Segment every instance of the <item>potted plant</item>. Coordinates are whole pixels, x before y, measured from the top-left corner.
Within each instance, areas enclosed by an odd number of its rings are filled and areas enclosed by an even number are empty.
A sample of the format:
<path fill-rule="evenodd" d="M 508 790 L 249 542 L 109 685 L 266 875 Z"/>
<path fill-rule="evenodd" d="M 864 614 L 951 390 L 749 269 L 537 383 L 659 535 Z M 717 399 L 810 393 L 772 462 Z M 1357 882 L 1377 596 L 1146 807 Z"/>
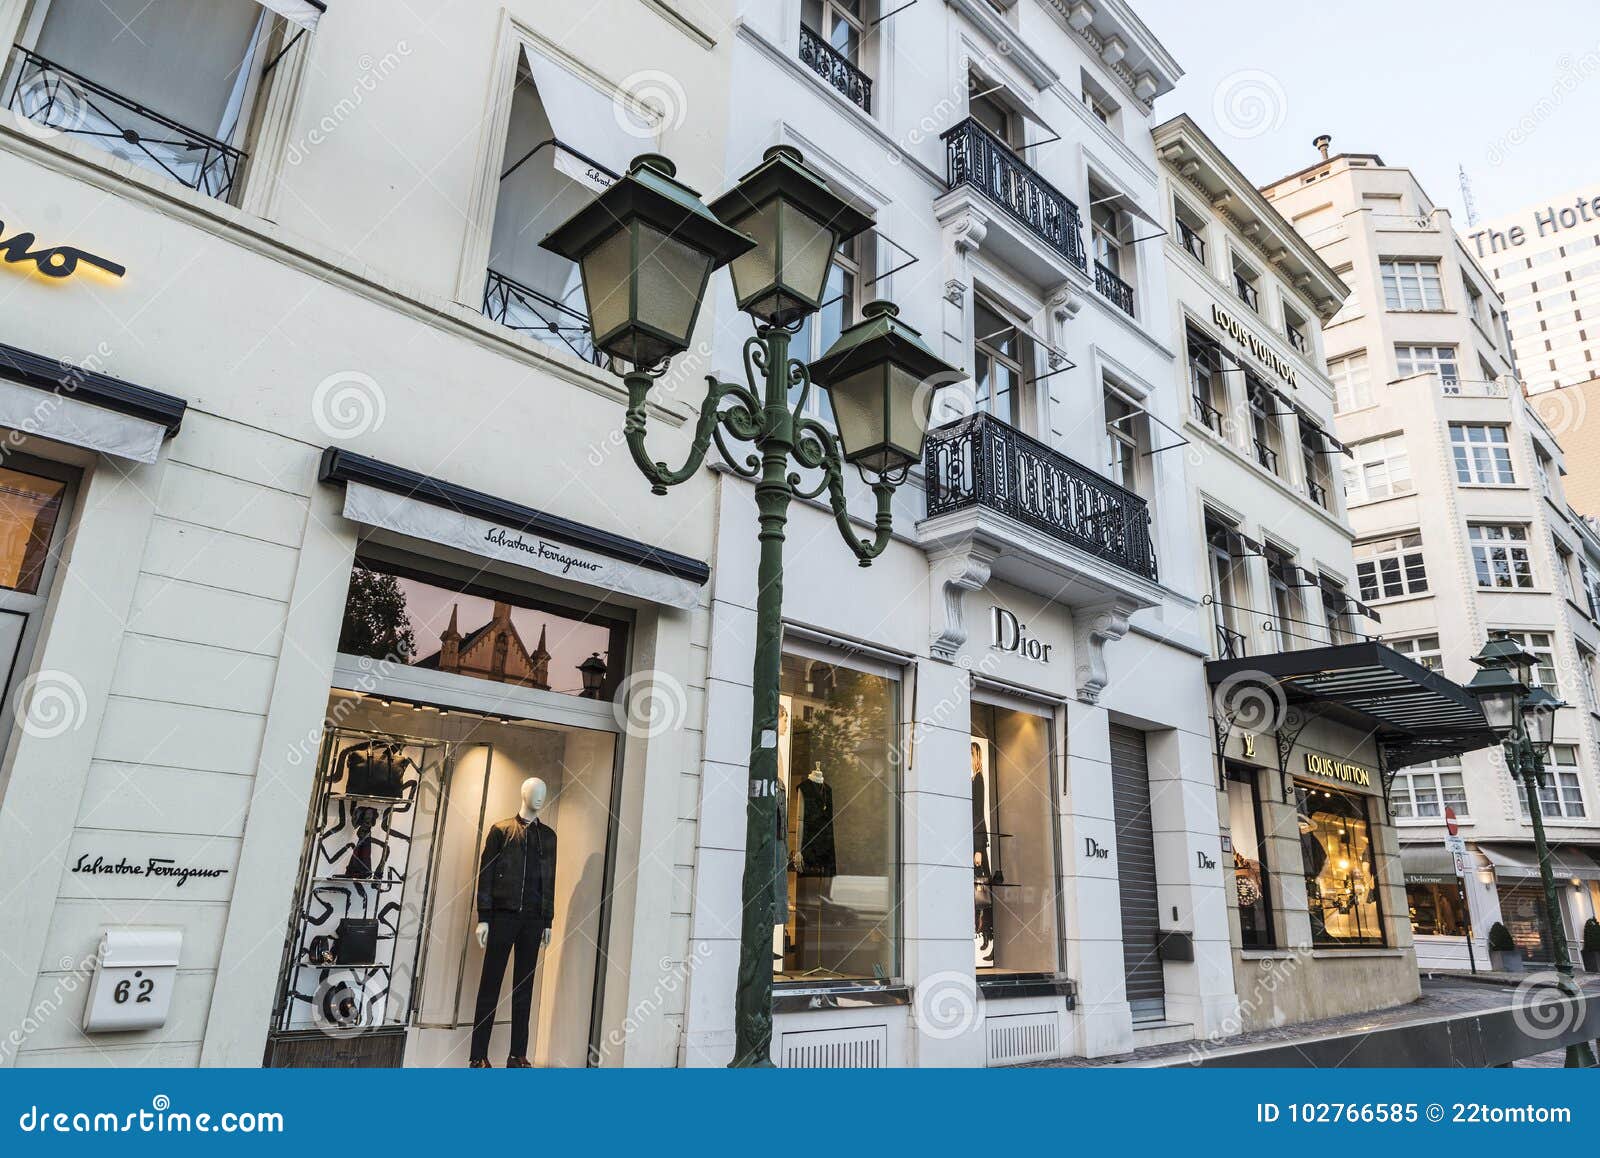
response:
<path fill-rule="evenodd" d="M 1592 917 L 1586 921 L 1583 930 L 1581 956 L 1585 970 L 1592 973 L 1600 973 L 1600 921 Z"/>
<path fill-rule="evenodd" d="M 1492 969 L 1499 972 L 1519 973 L 1523 971 L 1523 962 L 1521 953 L 1506 927 L 1500 922 L 1495 922 L 1490 928 L 1488 936 L 1488 947 Z"/>

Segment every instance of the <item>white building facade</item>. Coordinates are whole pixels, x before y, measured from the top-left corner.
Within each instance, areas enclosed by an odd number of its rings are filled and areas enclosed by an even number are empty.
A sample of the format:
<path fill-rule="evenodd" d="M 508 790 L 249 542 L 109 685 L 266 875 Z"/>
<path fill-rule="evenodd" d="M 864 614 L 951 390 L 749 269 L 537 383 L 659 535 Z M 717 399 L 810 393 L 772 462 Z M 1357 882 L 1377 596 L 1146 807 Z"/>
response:
<path fill-rule="evenodd" d="M 1339 437 L 1351 448 L 1345 495 L 1355 529 L 1359 597 L 1380 612 L 1385 642 L 1426 666 L 1464 684 L 1475 670 L 1469 659 L 1490 635 L 1511 634 L 1539 658 L 1538 681 L 1573 706 L 1559 715 L 1542 810 L 1561 885 L 1564 926 L 1575 962 L 1582 925 L 1595 911 L 1597 739 L 1593 674 L 1597 646 L 1590 531 L 1568 505 L 1562 491 L 1563 451 L 1520 388 L 1498 293 L 1472 239 L 1458 236 L 1447 211 L 1434 205 L 1407 168 L 1387 166 L 1376 155 L 1336 155 L 1265 188 L 1266 195 L 1355 290 L 1326 328 L 1325 340 L 1337 393 Z M 1485 966 L 1487 930 L 1503 921 L 1529 962 L 1550 962 L 1553 953 L 1523 792 L 1494 748 L 1401 771 L 1390 794 L 1406 867 L 1407 892 L 1421 967 L 1469 968 L 1468 930 L 1477 966 Z M 1472 856 L 1461 883 L 1444 849 L 1446 809 L 1453 811 Z"/>

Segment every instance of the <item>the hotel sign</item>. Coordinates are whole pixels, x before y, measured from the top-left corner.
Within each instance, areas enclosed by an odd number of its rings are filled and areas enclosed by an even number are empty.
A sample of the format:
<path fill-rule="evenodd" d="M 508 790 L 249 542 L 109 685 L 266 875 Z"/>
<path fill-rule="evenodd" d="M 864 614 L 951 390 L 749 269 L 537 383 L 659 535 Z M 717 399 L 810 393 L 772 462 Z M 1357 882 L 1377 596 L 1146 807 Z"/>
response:
<path fill-rule="evenodd" d="M 1257 337 L 1219 304 L 1213 303 L 1212 317 L 1215 324 L 1290 387 L 1297 387 L 1297 371 L 1289 361 L 1282 357 L 1268 344 Z"/>
<path fill-rule="evenodd" d="M 1332 780 L 1370 788 L 1372 784 L 1372 770 L 1360 764 L 1316 753 L 1308 752 L 1304 755 L 1305 770 L 1308 774 L 1328 780 Z"/>

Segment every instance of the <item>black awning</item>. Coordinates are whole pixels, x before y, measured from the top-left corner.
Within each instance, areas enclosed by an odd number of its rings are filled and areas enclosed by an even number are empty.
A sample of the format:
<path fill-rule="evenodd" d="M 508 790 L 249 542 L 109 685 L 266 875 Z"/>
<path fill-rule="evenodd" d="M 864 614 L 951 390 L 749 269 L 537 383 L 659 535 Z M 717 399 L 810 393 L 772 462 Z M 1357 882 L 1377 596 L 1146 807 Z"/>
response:
<path fill-rule="evenodd" d="M 1477 702 L 1464 688 L 1378 642 L 1366 642 L 1207 662 L 1207 678 L 1213 688 L 1227 682 L 1234 690 L 1257 682 L 1280 689 L 1287 706 L 1313 710 L 1316 715 L 1364 731 L 1380 744 L 1389 770 L 1497 745 Z"/>
<path fill-rule="evenodd" d="M 40 390 L 78 399 L 96 406 L 162 425 L 169 438 L 180 430 L 187 405 L 185 400 L 140 386 L 101 372 L 87 369 L 12 345 L 0 343 L 0 376 Z"/>

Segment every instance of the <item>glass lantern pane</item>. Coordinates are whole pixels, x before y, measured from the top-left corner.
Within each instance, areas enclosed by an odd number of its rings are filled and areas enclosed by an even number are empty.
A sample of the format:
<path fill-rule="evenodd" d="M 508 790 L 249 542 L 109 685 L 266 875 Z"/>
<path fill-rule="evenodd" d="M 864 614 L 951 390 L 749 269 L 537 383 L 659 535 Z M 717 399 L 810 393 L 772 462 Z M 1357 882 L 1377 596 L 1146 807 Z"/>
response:
<path fill-rule="evenodd" d="M 709 255 L 651 226 L 639 224 L 638 313 L 640 321 L 661 331 L 687 345 L 711 262 Z"/>
<path fill-rule="evenodd" d="M 586 255 L 582 261 L 584 286 L 593 332 L 597 345 L 630 322 L 631 275 L 631 229 L 622 229 Z"/>
<path fill-rule="evenodd" d="M 873 367 L 834 383 L 830 391 L 836 423 L 847 459 L 883 441 L 886 418 L 883 408 L 883 368 Z"/>
<path fill-rule="evenodd" d="M 892 365 L 889 369 L 888 402 L 889 441 L 914 461 L 920 455 L 928 421 L 928 405 L 931 399 L 931 389 L 924 389 L 922 381 L 901 367 Z"/>
<path fill-rule="evenodd" d="M 780 280 L 794 295 L 817 305 L 824 299 L 824 289 L 828 271 L 834 256 L 834 231 L 816 219 L 792 206 L 785 206 L 782 219 Z"/>
<path fill-rule="evenodd" d="M 737 298 L 740 303 L 748 303 L 751 296 L 770 288 L 776 279 L 778 216 L 778 203 L 773 200 L 733 226 L 755 241 L 755 247 L 733 261 L 730 266 Z"/>

